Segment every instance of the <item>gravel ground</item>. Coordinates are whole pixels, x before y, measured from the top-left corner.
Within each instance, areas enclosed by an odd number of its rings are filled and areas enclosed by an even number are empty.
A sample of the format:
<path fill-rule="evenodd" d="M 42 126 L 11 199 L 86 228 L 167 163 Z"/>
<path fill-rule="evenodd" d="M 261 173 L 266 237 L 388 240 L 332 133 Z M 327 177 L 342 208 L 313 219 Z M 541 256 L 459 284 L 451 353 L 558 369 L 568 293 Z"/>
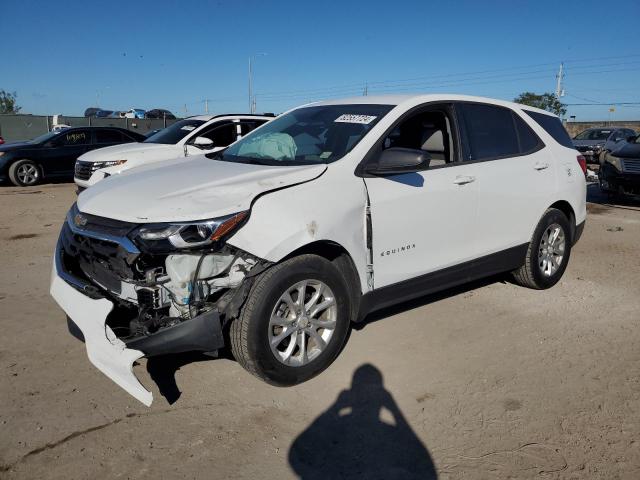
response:
<path fill-rule="evenodd" d="M 638 203 L 611 204 L 591 186 L 588 223 L 561 283 L 548 291 L 531 291 L 494 278 L 375 314 L 363 327 L 353 331 L 341 356 L 324 374 L 296 388 L 275 388 L 259 382 L 231 360 L 187 355 L 144 361 L 134 371 L 155 395 L 153 407 L 144 407 L 95 369 L 86 358 L 83 345 L 67 333 L 64 314 L 48 295 L 51 256 L 63 216 L 75 197 L 72 184 L 55 184 L 23 189 L 1 188 L 0 304 L 3 328 L 0 338 L 0 478 L 8 478 L 312 478 L 417 478 L 470 479 L 499 478 L 640 479 L 640 207 Z"/>

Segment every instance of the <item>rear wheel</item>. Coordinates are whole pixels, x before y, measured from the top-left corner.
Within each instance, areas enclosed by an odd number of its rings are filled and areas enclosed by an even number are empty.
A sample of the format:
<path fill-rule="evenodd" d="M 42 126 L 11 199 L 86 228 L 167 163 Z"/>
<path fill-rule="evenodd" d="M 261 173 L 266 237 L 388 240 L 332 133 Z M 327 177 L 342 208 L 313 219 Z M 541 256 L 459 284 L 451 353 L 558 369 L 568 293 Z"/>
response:
<path fill-rule="evenodd" d="M 11 165 L 9 169 L 9 177 L 12 183 L 17 186 L 31 186 L 39 183 L 42 175 L 39 167 L 36 163 L 30 160 L 19 160 Z"/>
<path fill-rule="evenodd" d="M 232 352 L 237 361 L 248 371 L 271 384 L 285 386 L 304 382 L 327 368 L 337 357 L 348 333 L 350 305 L 349 290 L 342 274 L 330 261 L 316 255 L 306 255 L 292 258 L 270 268 L 257 278 L 239 316 L 231 325 L 230 336 Z"/>
<path fill-rule="evenodd" d="M 564 213 L 557 209 L 551 208 L 546 211 L 535 230 L 529 244 L 524 264 L 518 269 L 512 272 L 516 283 L 529 288 L 540 289 L 550 288 L 560 280 L 567 266 L 570 255 L 572 242 L 570 224 Z"/>

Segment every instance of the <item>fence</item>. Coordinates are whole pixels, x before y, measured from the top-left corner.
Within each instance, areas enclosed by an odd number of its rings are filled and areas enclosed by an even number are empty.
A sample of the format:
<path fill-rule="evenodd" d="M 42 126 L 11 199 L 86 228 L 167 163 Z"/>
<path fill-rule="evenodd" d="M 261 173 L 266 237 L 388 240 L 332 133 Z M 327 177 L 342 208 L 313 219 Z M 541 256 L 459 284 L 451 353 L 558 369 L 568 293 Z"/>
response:
<path fill-rule="evenodd" d="M 6 142 L 11 142 L 29 140 L 50 131 L 54 123 L 54 116 L 17 115 L 0 115 L 0 134 Z M 177 120 L 153 119 L 107 118 L 73 117 L 59 115 L 57 119 L 57 124 L 62 124 L 74 127 L 85 126 L 107 126 L 123 128 L 143 134 L 157 129 L 161 129 L 173 123 Z"/>

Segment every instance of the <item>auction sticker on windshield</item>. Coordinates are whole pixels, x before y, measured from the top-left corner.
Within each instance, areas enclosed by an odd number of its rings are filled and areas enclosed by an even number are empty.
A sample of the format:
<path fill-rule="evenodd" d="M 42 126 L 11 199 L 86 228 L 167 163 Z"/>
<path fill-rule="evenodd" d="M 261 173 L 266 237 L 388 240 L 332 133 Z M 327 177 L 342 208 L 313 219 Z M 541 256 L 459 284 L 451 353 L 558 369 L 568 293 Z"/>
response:
<path fill-rule="evenodd" d="M 356 114 L 343 114 L 333 122 L 344 123 L 367 124 L 371 123 L 374 119 L 378 118 L 375 116 Z"/>

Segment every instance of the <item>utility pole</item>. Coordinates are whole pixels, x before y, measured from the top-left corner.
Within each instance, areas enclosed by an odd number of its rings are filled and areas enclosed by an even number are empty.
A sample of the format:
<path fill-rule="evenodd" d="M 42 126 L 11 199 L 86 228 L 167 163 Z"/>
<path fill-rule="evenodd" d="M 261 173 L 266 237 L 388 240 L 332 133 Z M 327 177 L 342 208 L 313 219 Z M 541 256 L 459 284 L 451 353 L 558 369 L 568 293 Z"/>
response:
<path fill-rule="evenodd" d="M 256 57 L 261 56 L 266 56 L 266 53 L 259 53 L 249 56 L 249 73 L 248 77 L 249 83 L 248 81 L 249 89 L 249 103 L 250 113 L 255 113 L 255 105 L 256 101 L 253 92 L 253 61 Z"/>
<path fill-rule="evenodd" d="M 368 85 L 365 81 L 365 84 L 363 92 L 363 96 L 367 96 L 368 94 Z"/>
<path fill-rule="evenodd" d="M 556 77 L 557 78 L 556 91 L 556 98 L 560 100 L 560 97 L 564 96 L 564 91 L 562 86 L 564 75 L 564 65 L 562 61 L 559 68 L 559 71 Z"/>
<path fill-rule="evenodd" d="M 205 100 L 205 113 L 207 114 L 209 113 L 208 102 L 210 100 L 206 99 Z"/>

